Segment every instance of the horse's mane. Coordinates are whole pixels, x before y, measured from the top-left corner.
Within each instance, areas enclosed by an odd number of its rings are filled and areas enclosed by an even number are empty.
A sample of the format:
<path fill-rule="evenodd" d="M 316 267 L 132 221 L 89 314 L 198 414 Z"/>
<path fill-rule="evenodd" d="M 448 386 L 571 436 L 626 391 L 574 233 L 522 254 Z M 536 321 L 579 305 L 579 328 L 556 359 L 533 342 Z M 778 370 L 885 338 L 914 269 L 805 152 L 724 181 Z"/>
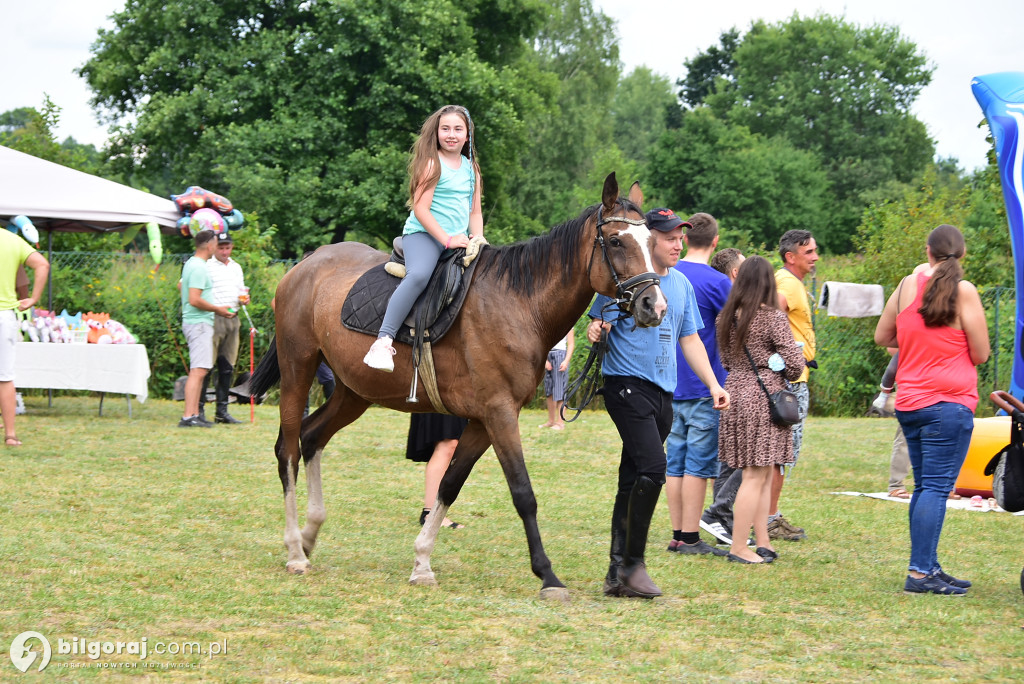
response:
<path fill-rule="evenodd" d="M 584 226 L 597 212 L 601 204 L 595 204 L 585 209 L 578 217 L 555 226 L 547 233 L 509 245 L 485 250 L 479 268 L 481 277 L 492 272 L 499 281 L 504 281 L 511 290 L 528 296 L 532 294 L 535 279 L 551 272 L 553 268 L 560 272 L 562 285 L 566 285 L 578 276 L 580 243 Z M 621 197 L 619 201 L 626 209 L 642 213 L 640 209 L 627 199 Z"/>

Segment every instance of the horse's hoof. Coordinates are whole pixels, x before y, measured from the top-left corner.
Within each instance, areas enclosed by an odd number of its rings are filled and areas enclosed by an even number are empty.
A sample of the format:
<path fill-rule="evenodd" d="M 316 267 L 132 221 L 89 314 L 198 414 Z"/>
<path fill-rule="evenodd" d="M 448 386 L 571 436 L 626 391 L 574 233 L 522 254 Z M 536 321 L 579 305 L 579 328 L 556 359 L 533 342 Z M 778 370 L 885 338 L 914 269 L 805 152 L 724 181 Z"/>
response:
<path fill-rule="evenodd" d="M 428 575 L 419 575 L 413 574 L 410 578 L 409 582 L 411 585 L 422 586 L 438 586 L 438 582 L 432 572 Z"/>
<path fill-rule="evenodd" d="M 540 598 L 544 600 L 557 600 L 567 602 L 570 600 L 569 590 L 565 587 L 547 587 L 540 590 Z"/>
<path fill-rule="evenodd" d="M 305 561 L 289 561 L 286 565 L 287 573 L 299 575 L 305 574 L 312 569 L 311 563 L 307 560 Z"/>

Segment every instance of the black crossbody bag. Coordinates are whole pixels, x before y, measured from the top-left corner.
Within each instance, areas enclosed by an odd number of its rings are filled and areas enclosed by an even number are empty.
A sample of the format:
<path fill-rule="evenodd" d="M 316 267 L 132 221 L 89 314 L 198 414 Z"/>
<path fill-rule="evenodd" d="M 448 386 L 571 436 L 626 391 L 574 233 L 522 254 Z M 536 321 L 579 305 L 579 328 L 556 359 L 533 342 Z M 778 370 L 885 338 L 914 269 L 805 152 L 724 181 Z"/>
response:
<path fill-rule="evenodd" d="M 789 389 L 783 389 L 770 394 L 759 375 L 756 365 L 748 348 L 744 346 L 745 351 L 758 382 L 768 399 L 770 410 L 770 416 L 773 423 L 781 427 L 788 427 L 800 423 L 799 404 L 797 395 Z"/>

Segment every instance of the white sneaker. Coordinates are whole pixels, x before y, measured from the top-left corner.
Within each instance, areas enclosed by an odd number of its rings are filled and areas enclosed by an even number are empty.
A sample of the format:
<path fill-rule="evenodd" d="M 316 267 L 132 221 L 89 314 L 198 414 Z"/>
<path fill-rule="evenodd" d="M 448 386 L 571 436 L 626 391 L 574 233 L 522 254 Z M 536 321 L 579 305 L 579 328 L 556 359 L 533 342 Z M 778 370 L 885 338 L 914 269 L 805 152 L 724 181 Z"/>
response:
<path fill-rule="evenodd" d="M 711 523 L 708 523 L 702 519 L 699 522 L 700 528 L 704 530 L 716 538 L 719 543 L 726 544 L 731 544 L 732 540 L 731 536 L 720 522 L 716 521 Z"/>
<path fill-rule="evenodd" d="M 367 353 L 364 357 L 363 362 L 370 367 L 379 370 L 387 372 L 393 372 L 394 368 L 393 357 L 396 353 L 391 344 L 391 338 L 385 337 L 381 337 L 374 342 Z"/>

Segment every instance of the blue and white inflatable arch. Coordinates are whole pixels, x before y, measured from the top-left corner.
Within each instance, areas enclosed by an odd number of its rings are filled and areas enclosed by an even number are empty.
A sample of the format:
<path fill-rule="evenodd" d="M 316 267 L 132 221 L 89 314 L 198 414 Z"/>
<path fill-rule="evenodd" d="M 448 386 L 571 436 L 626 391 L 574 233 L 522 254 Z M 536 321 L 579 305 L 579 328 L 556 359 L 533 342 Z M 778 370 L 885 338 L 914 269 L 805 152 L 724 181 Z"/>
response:
<path fill-rule="evenodd" d="M 1024 401 L 1024 357 L 1021 352 L 1024 339 L 1024 183 L 1021 178 L 1024 171 L 1024 146 L 1020 137 L 1024 129 L 1024 72 L 1002 72 L 973 78 L 971 88 L 986 118 L 995 143 L 996 154 L 1010 232 L 1015 270 L 1015 281 L 1017 308 L 1013 365 L 1009 394 Z"/>

